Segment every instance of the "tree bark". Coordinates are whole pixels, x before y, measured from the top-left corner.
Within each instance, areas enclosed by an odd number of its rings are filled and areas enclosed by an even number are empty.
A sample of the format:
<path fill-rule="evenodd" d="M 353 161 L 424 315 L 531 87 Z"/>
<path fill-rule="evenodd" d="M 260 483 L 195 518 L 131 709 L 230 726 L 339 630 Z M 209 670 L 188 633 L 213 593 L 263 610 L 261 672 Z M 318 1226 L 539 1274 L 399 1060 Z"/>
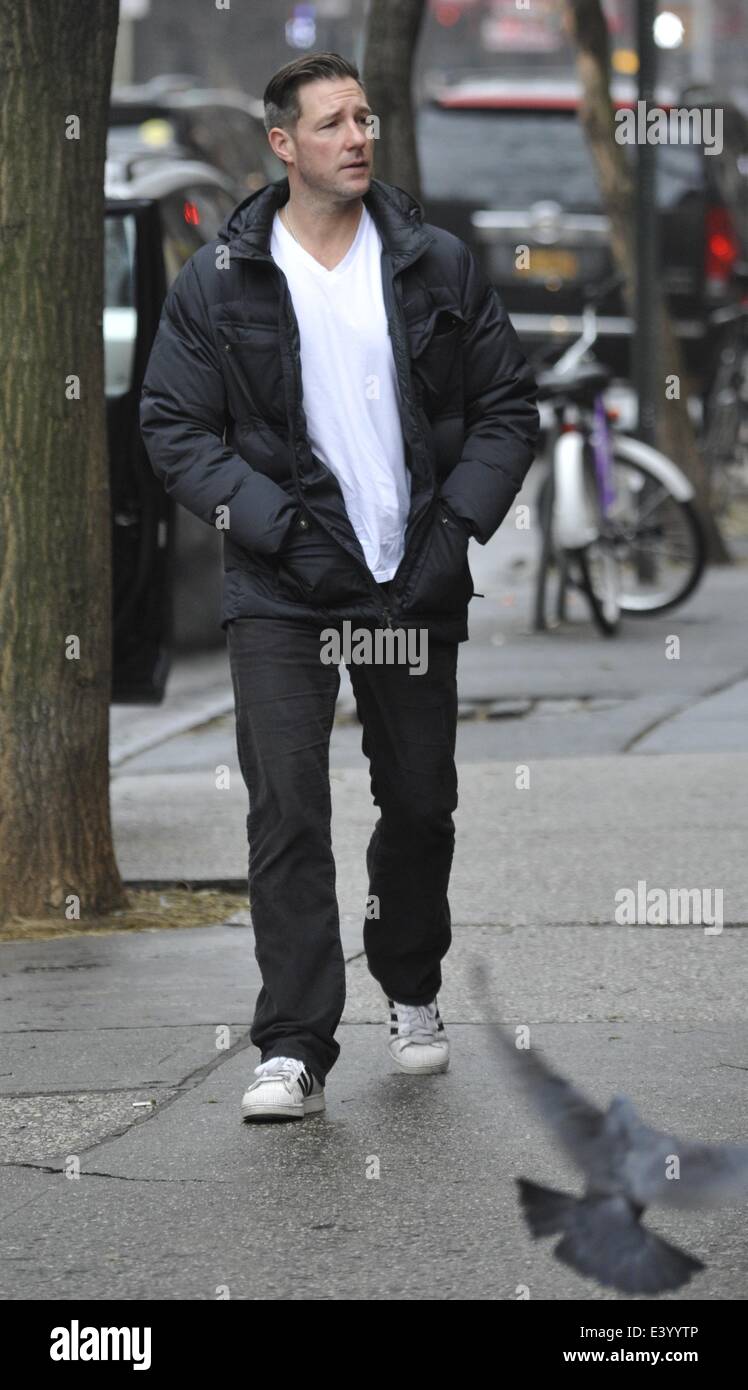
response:
<path fill-rule="evenodd" d="M 595 166 L 602 201 L 610 221 L 612 253 L 617 267 L 625 277 L 624 296 L 630 317 L 635 318 L 636 259 L 635 254 L 635 182 L 623 146 L 616 141 L 614 112 L 609 90 L 610 52 L 608 29 L 599 0 L 566 0 L 566 22 L 577 48 L 577 68 L 582 88 L 580 115 Z M 689 383 L 682 348 L 673 331 L 669 314 L 661 294 L 656 305 L 661 357 L 661 391 L 658 395 L 657 427 L 658 445 L 686 474 L 696 490 L 696 504 L 706 529 L 708 558 L 711 564 L 730 563 L 730 558 L 710 506 L 708 474 L 697 445 L 687 406 Z M 680 385 L 679 397 L 665 397 L 666 380 L 676 376 Z"/>
<path fill-rule="evenodd" d="M 371 0 L 367 27 L 363 79 L 369 103 L 380 122 L 374 153 L 374 176 L 401 187 L 417 199 L 421 197 L 420 178 L 412 100 L 412 78 L 414 57 L 419 33 L 425 10 L 425 0 Z"/>
<path fill-rule="evenodd" d="M 85 918 L 129 904 L 114 858 L 110 823 L 108 742 L 111 683 L 111 533 L 102 328 L 105 153 L 110 82 L 118 21 L 118 0 L 34 0 L 33 5 L 0 0 L 0 322 L 0 670 L 0 917 Z M 80 118 L 79 138 L 67 138 L 75 130 L 70 117 Z M 79 400 L 71 388 L 70 377 L 79 378 Z"/>

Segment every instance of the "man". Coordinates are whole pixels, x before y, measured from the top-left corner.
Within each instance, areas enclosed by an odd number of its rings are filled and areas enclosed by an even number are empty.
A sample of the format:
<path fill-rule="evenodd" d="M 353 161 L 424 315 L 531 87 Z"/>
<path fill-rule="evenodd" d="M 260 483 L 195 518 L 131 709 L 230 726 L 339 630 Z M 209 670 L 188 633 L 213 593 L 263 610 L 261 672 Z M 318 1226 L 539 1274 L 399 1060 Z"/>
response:
<path fill-rule="evenodd" d="M 194 254 L 169 290 L 143 387 L 140 422 L 153 468 L 177 501 L 224 532 L 224 614 L 235 700 L 238 756 L 249 795 L 249 893 L 261 985 L 250 1036 L 262 1055 L 241 1107 L 245 1119 L 296 1118 L 325 1108 L 324 1082 L 340 1051 L 334 1036 L 344 1008 L 345 980 L 330 832 L 329 745 L 340 671 L 321 651 L 331 631 L 428 638 L 428 661 L 415 671 L 389 653 L 378 661 L 348 662 L 379 817 L 367 851 L 369 889 L 363 931 L 368 966 L 388 1001 L 391 1057 L 402 1070 L 418 1075 L 447 1070 L 450 1049 L 439 1013 L 440 963 L 452 942 L 448 887 L 454 844 L 457 646 L 468 637 L 466 609 L 474 590 L 466 554 L 470 535 L 485 545 L 503 520 L 531 464 L 538 427 L 535 384 L 503 307 L 465 243 L 422 220 L 422 208 L 407 192 L 372 178 L 371 112 L 355 66 L 336 54 L 311 54 L 288 64 L 272 78 L 264 94 L 268 140 L 289 176 L 247 197 L 224 222 L 217 239 Z"/>

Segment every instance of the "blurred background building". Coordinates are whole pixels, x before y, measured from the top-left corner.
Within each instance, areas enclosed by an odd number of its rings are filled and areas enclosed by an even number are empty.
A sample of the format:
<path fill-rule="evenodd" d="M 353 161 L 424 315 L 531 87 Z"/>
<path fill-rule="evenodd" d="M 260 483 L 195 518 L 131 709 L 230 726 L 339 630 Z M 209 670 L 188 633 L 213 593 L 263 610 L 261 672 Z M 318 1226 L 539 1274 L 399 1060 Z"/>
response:
<path fill-rule="evenodd" d="M 318 0 L 314 3 L 288 3 L 284 0 L 233 0 L 229 9 L 222 10 L 198 0 L 122 0 L 120 33 L 115 70 L 115 83 L 143 82 L 165 72 L 189 74 L 212 86 L 237 88 L 252 96 L 261 96 L 266 81 L 276 68 L 306 49 L 333 49 L 361 60 L 367 0 Z M 417 64 L 417 81 L 435 73 L 452 75 L 468 69 L 517 76 L 542 73 L 559 77 L 570 73 L 574 58 L 564 30 L 562 0 L 534 0 L 524 8 L 521 0 L 429 0 Z M 657 30 L 661 79 L 675 87 L 718 79 L 722 88 L 735 96 L 747 93 L 748 4 L 743 0 L 668 0 L 659 7 Z M 613 68 L 622 75 L 636 72 L 634 35 L 636 0 L 604 0 L 613 42 Z"/>

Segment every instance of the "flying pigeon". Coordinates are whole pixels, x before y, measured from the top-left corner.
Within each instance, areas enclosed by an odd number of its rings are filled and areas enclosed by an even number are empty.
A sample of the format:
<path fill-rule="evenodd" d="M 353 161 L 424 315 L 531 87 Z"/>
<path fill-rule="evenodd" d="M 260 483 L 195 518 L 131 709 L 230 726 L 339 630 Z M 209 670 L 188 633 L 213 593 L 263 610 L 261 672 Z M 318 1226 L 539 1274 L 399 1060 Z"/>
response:
<path fill-rule="evenodd" d="M 536 1048 L 518 1049 L 503 1028 L 494 1024 L 491 1031 L 501 1060 L 510 1063 L 516 1081 L 586 1177 L 585 1194 L 580 1198 L 517 1177 L 522 1208 L 533 1238 L 559 1234 L 563 1237 L 554 1249 L 555 1257 L 584 1275 L 626 1293 L 655 1293 L 680 1287 L 705 1265 L 640 1224 L 648 1205 L 694 1209 L 735 1202 L 748 1196 L 748 1146 L 691 1142 L 645 1125 L 627 1096 L 616 1094 L 604 1112 L 542 1060 Z M 487 976 L 482 964 L 473 968 L 476 992 L 488 1006 Z M 679 1162 L 679 1177 L 668 1177 L 675 1157 Z"/>

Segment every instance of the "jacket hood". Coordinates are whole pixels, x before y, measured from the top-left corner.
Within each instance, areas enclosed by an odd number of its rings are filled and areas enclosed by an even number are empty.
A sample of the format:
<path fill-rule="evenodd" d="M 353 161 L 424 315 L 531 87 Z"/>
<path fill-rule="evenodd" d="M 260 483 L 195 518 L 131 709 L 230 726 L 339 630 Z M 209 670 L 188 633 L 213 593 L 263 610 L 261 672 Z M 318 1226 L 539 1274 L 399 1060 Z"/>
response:
<path fill-rule="evenodd" d="M 227 243 L 233 253 L 246 256 L 268 254 L 273 220 L 276 211 L 289 199 L 289 180 L 286 176 L 248 195 L 224 220 L 217 233 L 218 240 Z M 423 239 L 432 240 L 423 227 L 423 207 L 417 199 L 397 186 L 373 178 L 369 189 L 362 200 L 376 223 L 384 244 L 391 253 L 404 253 Z"/>

